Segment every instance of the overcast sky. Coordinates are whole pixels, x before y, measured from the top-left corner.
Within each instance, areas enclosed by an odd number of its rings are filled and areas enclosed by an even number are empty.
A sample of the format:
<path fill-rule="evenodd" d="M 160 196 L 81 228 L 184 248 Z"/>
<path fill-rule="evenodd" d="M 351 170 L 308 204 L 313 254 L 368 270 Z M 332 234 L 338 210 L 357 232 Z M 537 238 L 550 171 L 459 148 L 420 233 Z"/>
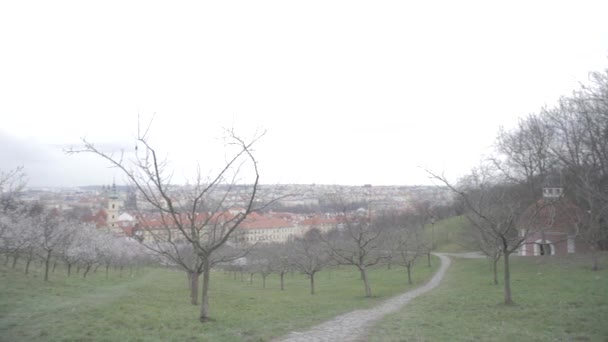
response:
<path fill-rule="evenodd" d="M 93 156 L 65 156 L 61 146 L 77 145 L 81 136 L 109 147 L 132 148 L 138 113 L 145 119 L 156 113 L 152 139 L 171 159 L 178 175 L 187 175 L 193 159 L 210 168 L 224 127 L 233 127 L 244 136 L 252 136 L 257 128 L 268 131 L 256 149 L 264 183 L 395 184 L 429 184 L 419 165 L 456 177 L 470 169 L 491 146 L 500 125 L 511 126 L 521 117 L 549 105 L 587 79 L 587 72 L 608 67 L 607 1 L 329 1 L 99 1 L 4 1 L 0 3 L 0 170 L 24 165 L 31 186 L 61 186 L 111 183 L 114 176 L 119 183 L 123 177 Z"/>

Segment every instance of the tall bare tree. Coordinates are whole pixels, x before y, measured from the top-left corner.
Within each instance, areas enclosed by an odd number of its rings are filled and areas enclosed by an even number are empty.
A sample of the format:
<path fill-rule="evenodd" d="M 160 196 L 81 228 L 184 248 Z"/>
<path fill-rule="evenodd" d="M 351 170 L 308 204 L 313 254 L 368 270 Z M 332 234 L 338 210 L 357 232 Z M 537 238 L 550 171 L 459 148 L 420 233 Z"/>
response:
<path fill-rule="evenodd" d="M 135 143 L 136 149 L 132 157 L 126 159 L 124 153 L 119 156 L 109 154 L 96 147 L 93 143 L 83 139 L 84 148 L 72 149 L 67 153 L 91 153 L 104 159 L 124 174 L 142 198 L 154 211 L 166 236 L 163 243 L 176 244 L 180 242 L 188 243 L 202 272 L 203 277 L 201 306 L 199 318 L 202 323 L 209 320 L 209 286 L 211 266 L 219 260 L 214 259 L 221 248 L 230 242 L 230 238 L 240 225 L 255 208 L 259 179 L 258 164 L 253 152 L 253 147 L 263 134 L 257 134 L 250 140 L 244 140 L 232 130 L 227 131 L 227 146 L 229 155 L 225 163 L 213 177 L 203 177 L 200 167 L 197 176 L 185 186 L 180 187 L 172 183 L 172 171 L 168 162 L 160 158 L 156 149 L 150 142 L 148 134 L 150 126 L 143 130 L 139 130 Z M 245 177 L 245 168 L 249 173 L 250 179 L 246 183 L 238 177 Z M 160 254 L 167 249 L 157 249 Z"/>
<path fill-rule="evenodd" d="M 592 253 L 594 271 L 598 269 L 597 249 L 608 249 L 608 68 L 602 72 L 595 72 L 590 75 L 591 83 L 582 86 L 569 97 L 563 97 L 555 107 L 545 110 L 543 114 L 547 117 L 555 131 L 558 138 L 552 147 L 552 151 L 561 164 L 563 174 L 578 205 L 587 212 L 587 216 L 579 220 L 579 237 L 586 241 Z"/>
<path fill-rule="evenodd" d="M 364 287 L 366 297 L 372 297 L 372 292 L 368 275 L 368 269 L 388 259 L 389 255 L 384 252 L 382 237 L 386 229 L 385 225 L 377 225 L 372 222 L 371 208 L 350 212 L 343 205 L 341 227 L 329 234 L 324 239 L 326 244 L 335 262 L 342 265 L 351 265 L 356 267 L 360 272 Z M 345 203 L 343 197 L 336 199 L 342 203 Z"/>
<path fill-rule="evenodd" d="M 485 165 L 475 170 L 458 185 L 453 185 L 445 177 L 429 172 L 433 177 L 446 185 L 462 199 L 466 208 L 465 215 L 476 230 L 487 242 L 495 244 L 495 248 L 502 254 L 504 267 L 504 304 L 513 304 L 511 284 L 510 256 L 518 251 L 529 235 L 533 233 L 535 228 L 532 222 L 542 208 L 537 206 L 535 191 L 522 183 L 513 181 L 510 177 L 505 177 L 504 173 L 498 171 L 491 165 Z"/>

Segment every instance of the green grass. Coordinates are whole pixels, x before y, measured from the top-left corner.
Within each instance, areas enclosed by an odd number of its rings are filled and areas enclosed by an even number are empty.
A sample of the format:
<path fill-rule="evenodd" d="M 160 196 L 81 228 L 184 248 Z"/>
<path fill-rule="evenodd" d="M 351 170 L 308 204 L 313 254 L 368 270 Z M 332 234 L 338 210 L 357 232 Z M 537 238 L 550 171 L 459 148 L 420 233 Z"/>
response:
<path fill-rule="evenodd" d="M 434 246 L 434 252 L 455 253 L 471 251 L 471 248 L 465 246 L 461 237 L 464 234 L 469 223 L 464 216 L 456 216 L 450 218 L 438 221 L 434 225 L 428 224 L 425 227 L 425 236 L 428 242 L 432 241 Z"/>
<path fill-rule="evenodd" d="M 354 268 L 346 267 L 322 272 L 316 276 L 317 295 L 309 295 L 308 280 L 301 274 L 286 275 L 286 291 L 280 291 L 278 275 L 269 276 L 266 289 L 262 288 L 259 275 L 250 286 L 247 275 L 244 282 L 220 271 L 212 273 L 210 296 L 212 322 L 202 324 L 197 321 L 199 308 L 189 304 L 185 273 L 163 269 L 148 269 L 132 277 L 120 277 L 113 271 L 107 281 L 102 270 L 86 279 L 73 276 L 69 278 L 59 274 L 60 270 L 51 276 L 51 282 L 43 283 L 39 269 L 28 276 L 23 275 L 21 269 L 14 270 L 0 265 L 0 341 L 266 341 L 294 330 L 300 330 L 354 309 L 371 307 L 392 296 L 424 283 L 435 272 L 438 261 L 430 268 L 421 260 L 413 272 L 414 285 L 408 287 L 405 269 L 394 266 L 390 271 L 385 267 L 370 270 L 370 277 L 374 298 L 365 298 L 359 274 Z"/>
<path fill-rule="evenodd" d="M 390 316 L 372 329 L 370 336 L 372 341 L 608 341 L 608 270 L 591 271 L 589 257 L 571 256 L 567 257 L 544 257 L 512 258 L 512 282 L 514 306 L 501 305 L 504 287 L 492 285 L 490 268 L 486 260 L 474 260 L 454 259 L 452 266 L 441 285 L 433 291 L 414 300 L 400 312 Z M 608 260 L 608 255 L 603 255 L 604 265 Z"/>

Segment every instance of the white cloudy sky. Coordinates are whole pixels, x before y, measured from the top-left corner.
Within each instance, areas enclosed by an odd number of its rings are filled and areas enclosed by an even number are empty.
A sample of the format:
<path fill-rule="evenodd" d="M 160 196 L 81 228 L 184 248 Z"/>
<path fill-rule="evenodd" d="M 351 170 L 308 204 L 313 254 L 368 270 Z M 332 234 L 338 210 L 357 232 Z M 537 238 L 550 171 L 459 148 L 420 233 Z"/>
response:
<path fill-rule="evenodd" d="M 519 117 L 535 111 L 575 88 L 578 82 L 585 81 L 587 72 L 608 67 L 607 1 L 284 1 L 22 1 L 0 2 L 0 170 L 23 164 L 33 185 L 76 185 L 109 183 L 116 172 L 90 156 L 65 156 L 59 147 L 78 143 L 80 136 L 110 146 L 131 146 L 139 113 L 146 118 L 156 113 L 153 136 L 175 165 L 177 174 L 187 174 L 187 160 L 195 158 L 204 166 L 212 161 L 208 146 L 216 146 L 223 127 L 233 126 L 245 136 L 259 128 L 268 130 L 257 151 L 264 183 L 414 184 L 429 183 L 418 165 L 456 175 L 467 171 L 492 144 L 499 125 L 512 126 Z"/>

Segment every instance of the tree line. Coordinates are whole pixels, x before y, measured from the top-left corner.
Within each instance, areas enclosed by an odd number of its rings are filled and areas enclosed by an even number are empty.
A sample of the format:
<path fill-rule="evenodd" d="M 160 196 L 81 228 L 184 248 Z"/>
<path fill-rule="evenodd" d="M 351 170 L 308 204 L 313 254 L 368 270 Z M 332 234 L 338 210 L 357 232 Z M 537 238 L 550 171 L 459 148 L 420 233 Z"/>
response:
<path fill-rule="evenodd" d="M 424 234 L 424 226 L 427 221 L 422 215 L 413 212 L 407 213 L 384 212 L 371 218 L 356 211 L 346 211 L 341 213 L 341 219 L 334 229 L 326 231 L 313 227 L 302 235 L 284 243 L 267 243 L 256 245 L 241 262 L 224 265 L 223 268 L 229 271 L 249 274 L 250 279 L 256 274 L 262 277 L 263 286 L 268 275 L 277 274 L 280 278 L 280 289 L 284 290 L 284 275 L 290 272 L 298 272 L 307 276 L 310 283 L 310 294 L 315 295 L 315 275 L 327 267 L 333 267 L 342 265 L 355 267 L 360 273 L 365 297 L 372 297 L 372 287 L 368 275 L 370 269 L 377 266 L 391 267 L 395 265 L 403 266 L 406 271 L 408 284 L 412 284 L 412 268 L 416 259 L 430 254 L 431 250 L 429 241 Z"/>
<path fill-rule="evenodd" d="M 107 277 L 110 267 L 116 268 L 122 277 L 123 269 L 152 262 L 152 256 L 135 241 L 116 237 L 108 232 L 97 229 L 94 224 L 76 220 L 56 209 L 47 209 L 39 203 L 25 203 L 20 201 L 13 190 L 2 193 L 0 213 L 0 253 L 4 258 L 3 264 L 8 267 L 17 268 L 21 259 L 25 274 L 30 273 L 30 266 L 38 261 L 43 269 L 43 281 L 49 281 L 51 275 L 55 270 L 58 264 L 64 266 L 67 276 L 71 276 L 74 272 L 86 278 L 89 273 L 103 266 Z M 16 178 L 4 178 L 4 184 L 7 185 Z"/>
<path fill-rule="evenodd" d="M 478 249 L 483 251 L 493 262 L 496 284 L 496 264 L 502 257 L 504 264 L 504 303 L 513 304 L 510 279 L 510 256 L 524 248 L 528 237 L 536 234 L 542 237 L 557 219 L 567 220 L 572 226 L 573 232 L 571 237 L 586 243 L 590 252 L 593 270 L 599 269 L 597 252 L 608 248 L 608 70 L 590 73 L 589 82 L 581 85 L 568 96 L 562 96 L 556 104 L 520 119 L 515 127 L 509 129 L 501 128 L 497 136 L 494 151 L 491 155 L 481 160 L 480 165 L 454 184 L 441 174 L 429 171 L 431 176 L 449 187 L 458 197 L 465 214 L 473 228 L 469 236 Z M 541 201 L 543 187 L 553 192 L 554 200 Z"/>

